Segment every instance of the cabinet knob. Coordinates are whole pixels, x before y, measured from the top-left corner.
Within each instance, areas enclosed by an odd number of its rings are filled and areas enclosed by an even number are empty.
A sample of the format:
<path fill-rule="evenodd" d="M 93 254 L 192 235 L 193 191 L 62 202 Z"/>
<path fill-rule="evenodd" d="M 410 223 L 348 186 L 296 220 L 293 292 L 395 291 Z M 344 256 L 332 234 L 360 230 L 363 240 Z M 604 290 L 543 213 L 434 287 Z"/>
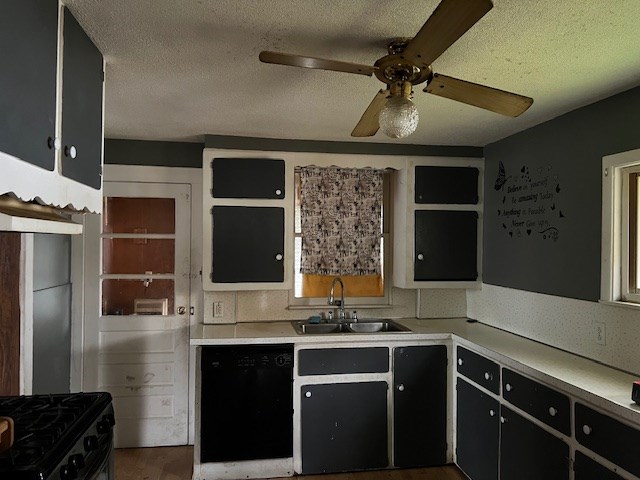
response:
<path fill-rule="evenodd" d="M 49 149 L 53 149 L 58 150 L 60 147 L 60 139 L 49 136 L 47 139 L 47 145 Z"/>
<path fill-rule="evenodd" d="M 75 159 L 77 156 L 77 150 L 75 146 L 71 145 L 72 146 L 65 146 L 64 151 L 64 155 L 73 159 Z"/>
<path fill-rule="evenodd" d="M 398 391 L 402 392 L 406 389 L 405 388 L 403 384 L 399 384 L 397 387 Z"/>
<path fill-rule="evenodd" d="M 589 426 L 585 424 L 582 428 L 584 434 L 586 435 L 590 435 L 592 432 L 592 428 Z"/>
<path fill-rule="evenodd" d="M 511 384 L 507 383 L 505 386 L 505 388 L 507 392 L 511 392 L 513 388 Z"/>
<path fill-rule="evenodd" d="M 485 372 L 484 375 L 485 380 L 492 380 L 493 377 L 492 376 L 489 372 Z"/>
<path fill-rule="evenodd" d="M 282 261 L 283 257 L 284 256 L 280 253 L 276 254 L 275 257 L 276 261 Z"/>
<path fill-rule="evenodd" d="M 279 196 L 282 194 L 282 190 L 280 189 L 276 189 L 275 192 L 276 195 Z"/>
<path fill-rule="evenodd" d="M 417 259 L 421 261 L 424 260 L 424 255 L 421 253 L 420 252 L 417 256 Z"/>
<path fill-rule="evenodd" d="M 494 417 L 496 413 L 492 408 L 490 411 L 489 409 L 489 415 L 492 417 Z"/>
<path fill-rule="evenodd" d="M 461 366 L 465 363 L 464 362 L 462 358 L 458 358 L 458 365 Z"/>
<path fill-rule="evenodd" d="M 305 391 L 305 396 L 306 398 L 310 398 L 312 395 L 313 394 L 309 391 L 307 391 L 306 393 Z"/>
<path fill-rule="evenodd" d="M 507 422 L 507 419 L 505 417 L 501 416 L 500 418 L 500 422 L 503 424 Z"/>
<path fill-rule="evenodd" d="M 552 417 L 555 417 L 558 412 L 557 409 L 552 406 L 548 409 L 549 413 Z"/>

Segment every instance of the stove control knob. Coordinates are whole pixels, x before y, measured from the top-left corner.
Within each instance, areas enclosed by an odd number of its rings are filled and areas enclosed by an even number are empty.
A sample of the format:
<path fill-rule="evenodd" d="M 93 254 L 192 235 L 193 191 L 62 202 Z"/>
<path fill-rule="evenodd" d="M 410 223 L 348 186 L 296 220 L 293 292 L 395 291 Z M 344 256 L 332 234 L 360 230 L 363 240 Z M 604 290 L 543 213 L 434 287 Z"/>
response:
<path fill-rule="evenodd" d="M 73 466 L 74 467 L 78 470 L 80 470 L 85 467 L 84 455 L 82 454 L 74 454 L 69 457 L 69 465 Z"/>
<path fill-rule="evenodd" d="M 112 428 L 115 424 L 115 418 L 113 414 L 107 414 L 102 417 L 104 421 L 106 421 Z"/>
<path fill-rule="evenodd" d="M 69 465 L 63 465 L 60 470 L 60 479 L 63 480 L 73 480 L 77 478 L 77 470 L 73 465 L 67 464 Z"/>
<path fill-rule="evenodd" d="M 84 448 L 86 452 L 90 452 L 96 450 L 98 447 L 98 438 L 94 435 L 90 435 L 84 439 Z"/>
<path fill-rule="evenodd" d="M 110 429 L 111 431 L 111 426 L 109 422 L 104 418 L 98 422 L 97 425 L 97 432 L 100 434 L 104 434 L 109 433 Z"/>

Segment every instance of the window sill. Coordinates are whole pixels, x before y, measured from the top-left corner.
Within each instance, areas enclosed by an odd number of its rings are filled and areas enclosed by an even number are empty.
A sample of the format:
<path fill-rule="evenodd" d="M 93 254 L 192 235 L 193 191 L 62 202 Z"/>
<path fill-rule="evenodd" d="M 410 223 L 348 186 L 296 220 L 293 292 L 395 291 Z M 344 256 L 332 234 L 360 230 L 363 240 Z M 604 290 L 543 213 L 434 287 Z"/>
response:
<path fill-rule="evenodd" d="M 618 300 L 602 300 L 602 299 L 597 302 L 604 305 L 605 305 L 630 309 L 636 310 L 640 310 L 640 304 L 638 303 L 629 302 Z"/>

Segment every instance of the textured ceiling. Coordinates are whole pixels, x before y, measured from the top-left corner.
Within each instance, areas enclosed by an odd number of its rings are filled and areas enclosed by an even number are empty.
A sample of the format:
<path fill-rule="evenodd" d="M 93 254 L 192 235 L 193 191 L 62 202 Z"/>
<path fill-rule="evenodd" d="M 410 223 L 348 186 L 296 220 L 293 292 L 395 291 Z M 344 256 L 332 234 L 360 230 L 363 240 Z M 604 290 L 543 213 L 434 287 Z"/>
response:
<path fill-rule="evenodd" d="M 260 50 L 271 50 L 371 65 L 386 53 L 385 46 L 390 38 L 415 35 L 437 5 L 439 0 L 351 0 L 64 0 L 106 58 L 106 137 L 116 138 L 179 140 L 201 140 L 204 134 L 253 136 L 276 138 L 353 141 L 349 134 L 382 84 L 374 77 L 266 64 L 258 61 Z M 414 101 L 421 114 L 417 132 L 403 140 L 391 140 L 380 133 L 365 141 L 441 145 L 485 145 L 564 113 L 640 84 L 640 0 L 494 0 L 494 8 L 432 64 L 434 71 L 535 98 L 533 106 L 519 118 L 509 118 L 415 90 Z"/>

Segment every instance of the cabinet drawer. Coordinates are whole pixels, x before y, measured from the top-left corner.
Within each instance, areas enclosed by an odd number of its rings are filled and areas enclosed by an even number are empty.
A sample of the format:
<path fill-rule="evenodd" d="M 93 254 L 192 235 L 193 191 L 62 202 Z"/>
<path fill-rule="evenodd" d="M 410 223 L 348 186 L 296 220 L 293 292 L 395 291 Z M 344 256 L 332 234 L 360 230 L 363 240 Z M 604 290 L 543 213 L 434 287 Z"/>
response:
<path fill-rule="evenodd" d="M 578 442 L 593 451 L 633 474 L 640 477 L 640 430 L 631 427 L 579 403 L 575 403 L 575 435 Z"/>
<path fill-rule="evenodd" d="M 471 167 L 420 166 L 415 166 L 415 203 L 420 204 L 478 204 L 478 183 L 479 169 Z"/>
<path fill-rule="evenodd" d="M 271 159 L 239 158 L 215 158 L 212 162 L 212 195 L 216 198 L 240 198 L 263 199 L 285 199 L 285 160 Z"/>
<path fill-rule="evenodd" d="M 568 396 L 525 377 L 508 369 L 503 369 L 503 398 L 512 404 L 550 426 L 568 436 L 571 436 L 570 413 L 570 402 Z"/>
<path fill-rule="evenodd" d="M 300 376 L 313 375 L 346 374 L 361 373 L 384 373 L 389 371 L 389 352 L 387 347 L 373 347 L 369 348 L 342 348 L 308 349 L 300 350 L 298 356 L 298 372 Z"/>
<path fill-rule="evenodd" d="M 475 353 L 468 350 L 463 347 L 457 346 L 457 371 L 468 378 L 495 394 L 499 394 L 500 376 L 500 369 L 498 364 Z"/>
<path fill-rule="evenodd" d="M 579 451 L 576 450 L 574 467 L 575 473 L 575 480 L 624 480 L 623 478 L 599 464 Z"/>

